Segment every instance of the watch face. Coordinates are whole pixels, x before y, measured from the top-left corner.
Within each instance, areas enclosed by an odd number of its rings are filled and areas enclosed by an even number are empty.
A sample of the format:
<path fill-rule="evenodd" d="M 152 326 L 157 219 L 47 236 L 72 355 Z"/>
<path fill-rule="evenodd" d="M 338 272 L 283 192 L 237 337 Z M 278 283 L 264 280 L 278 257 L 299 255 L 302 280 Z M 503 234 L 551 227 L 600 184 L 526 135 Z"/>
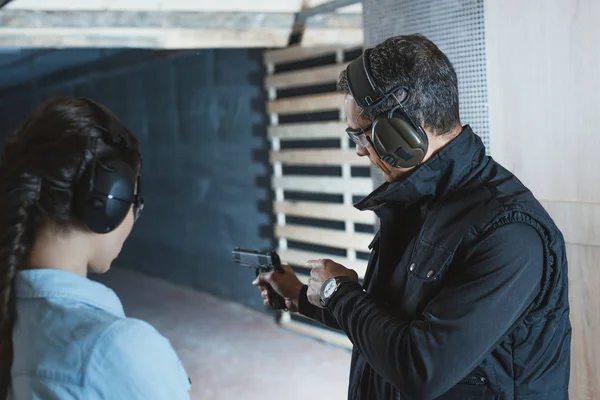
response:
<path fill-rule="evenodd" d="M 330 280 L 327 284 L 324 289 L 324 298 L 328 298 L 334 293 L 337 286 L 337 282 L 334 280 Z"/>

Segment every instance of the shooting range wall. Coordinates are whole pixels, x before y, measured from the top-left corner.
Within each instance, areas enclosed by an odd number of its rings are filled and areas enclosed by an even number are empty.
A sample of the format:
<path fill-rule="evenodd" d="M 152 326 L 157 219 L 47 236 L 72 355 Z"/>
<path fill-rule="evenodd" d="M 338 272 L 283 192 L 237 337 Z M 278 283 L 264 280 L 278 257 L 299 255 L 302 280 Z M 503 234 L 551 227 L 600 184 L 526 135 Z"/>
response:
<path fill-rule="evenodd" d="M 272 249 L 272 227 L 270 215 L 269 184 L 264 92 L 263 87 L 262 50 L 229 49 L 176 52 L 166 52 L 133 50 L 120 53 L 99 63 L 70 70 L 0 93 L 0 121 L 3 135 L 13 129 L 44 99 L 59 94 L 90 97 L 107 105 L 140 139 L 143 155 L 143 193 L 146 199 L 146 207 L 115 265 L 130 268 L 240 302 L 260 310 L 265 310 L 258 292 L 251 284 L 255 272 L 233 263 L 231 251 L 235 246 L 263 249 Z"/>
<path fill-rule="evenodd" d="M 276 216 L 275 233 L 278 243 L 277 249 L 283 261 L 292 265 L 303 281 L 307 282 L 309 271 L 304 266 L 307 260 L 329 258 L 357 271 L 362 279 L 366 268 L 369 251 L 368 246 L 373 237 L 375 217 L 371 212 L 360 212 L 353 207 L 354 201 L 370 193 L 372 189 L 368 159 L 357 156 L 353 145 L 345 132 L 346 124 L 343 109 L 343 96 L 336 92 L 336 82 L 341 70 L 362 52 L 361 45 L 349 47 L 336 46 L 312 48 L 292 47 L 285 49 L 265 52 L 264 61 L 268 73 L 264 83 L 269 95 L 267 110 L 270 120 L 268 134 L 271 144 L 270 158 L 273 168 L 272 186 L 275 196 L 273 207 Z M 346 336 L 300 315 L 285 312 L 280 319 L 281 326 L 347 347 L 352 346 Z"/>

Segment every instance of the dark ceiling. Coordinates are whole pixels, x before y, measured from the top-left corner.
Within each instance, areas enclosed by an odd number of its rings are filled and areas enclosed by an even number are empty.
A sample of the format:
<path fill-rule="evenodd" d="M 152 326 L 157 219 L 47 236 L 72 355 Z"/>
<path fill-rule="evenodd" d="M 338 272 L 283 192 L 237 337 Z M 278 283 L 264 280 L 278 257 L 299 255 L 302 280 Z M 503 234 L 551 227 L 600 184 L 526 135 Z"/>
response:
<path fill-rule="evenodd" d="M 20 49 L 0 48 L 0 89 L 16 86 L 62 70 L 68 69 L 99 61 L 104 58 L 113 56 L 124 50 L 120 49 L 93 49 L 89 48 L 77 49 Z"/>

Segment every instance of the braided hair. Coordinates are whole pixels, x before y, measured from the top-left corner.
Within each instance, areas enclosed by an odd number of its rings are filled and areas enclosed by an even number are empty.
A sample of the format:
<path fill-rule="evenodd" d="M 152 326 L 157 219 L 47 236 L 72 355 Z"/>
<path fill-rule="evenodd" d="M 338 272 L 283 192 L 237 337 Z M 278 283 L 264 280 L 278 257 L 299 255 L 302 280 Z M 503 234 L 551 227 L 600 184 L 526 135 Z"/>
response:
<path fill-rule="evenodd" d="M 14 281 L 19 269 L 27 266 L 37 232 L 44 226 L 51 224 L 53 229 L 88 229 L 77 217 L 74 208 L 74 195 L 82 173 L 92 161 L 94 155 L 118 157 L 137 170 L 140 163 L 138 142 L 128 130 L 121 132 L 135 146 L 130 149 L 113 146 L 101 139 L 103 133 L 97 128 L 106 124 L 104 115 L 84 100 L 65 97 L 57 97 L 49 100 L 38 107 L 11 136 L 5 146 L 0 165 L 0 400 L 6 399 L 9 393 L 13 358 L 12 332 L 17 318 Z M 96 138 L 93 153 L 90 147 L 91 138 Z"/>

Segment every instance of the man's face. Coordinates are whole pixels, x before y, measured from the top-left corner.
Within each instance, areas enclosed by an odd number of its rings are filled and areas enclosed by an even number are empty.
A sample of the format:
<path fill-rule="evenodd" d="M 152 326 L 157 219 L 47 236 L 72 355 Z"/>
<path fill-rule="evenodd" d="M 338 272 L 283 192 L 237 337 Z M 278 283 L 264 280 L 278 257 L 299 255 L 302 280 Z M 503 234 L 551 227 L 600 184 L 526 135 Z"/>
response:
<path fill-rule="evenodd" d="M 356 151 L 357 155 L 362 157 L 367 156 L 373 165 L 382 171 L 384 177 L 387 182 L 391 182 L 400 181 L 407 177 L 415 168 L 400 168 L 392 167 L 380 159 L 371 145 L 366 148 L 356 145 Z M 359 107 L 354 99 L 351 95 L 347 94 L 344 101 L 344 106 L 347 124 L 350 129 L 359 129 L 363 127 L 368 127 L 372 122 L 364 118 Z M 368 137 L 370 138 L 372 134 L 370 129 L 365 131 Z"/>

